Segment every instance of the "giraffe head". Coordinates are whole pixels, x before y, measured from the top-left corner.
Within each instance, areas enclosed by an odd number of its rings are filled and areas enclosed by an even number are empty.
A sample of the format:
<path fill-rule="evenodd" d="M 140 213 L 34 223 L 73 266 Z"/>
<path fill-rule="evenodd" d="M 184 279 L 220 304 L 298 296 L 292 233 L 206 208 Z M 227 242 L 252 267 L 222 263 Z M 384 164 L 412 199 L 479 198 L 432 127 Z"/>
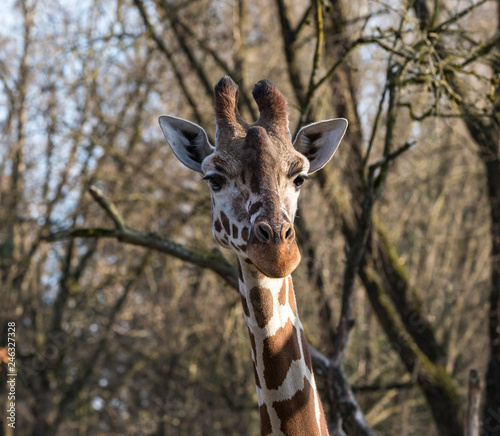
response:
<path fill-rule="evenodd" d="M 238 86 L 227 76 L 221 79 L 215 87 L 215 109 L 216 129 L 215 148 L 210 144 L 203 128 L 191 122 L 170 116 L 160 116 L 159 122 L 163 132 L 174 153 L 182 163 L 201 174 L 210 187 L 212 203 L 213 235 L 222 246 L 233 249 L 241 261 L 251 263 L 266 276 L 273 278 L 287 277 L 298 265 L 301 259 L 293 227 L 300 187 L 310 174 L 320 169 L 330 160 L 344 135 L 347 125 L 346 119 L 335 119 L 312 124 L 301 129 L 292 144 L 288 123 L 288 107 L 286 99 L 269 80 L 261 80 L 254 87 L 252 93 L 260 112 L 260 117 L 254 124 L 247 124 L 238 112 Z"/>

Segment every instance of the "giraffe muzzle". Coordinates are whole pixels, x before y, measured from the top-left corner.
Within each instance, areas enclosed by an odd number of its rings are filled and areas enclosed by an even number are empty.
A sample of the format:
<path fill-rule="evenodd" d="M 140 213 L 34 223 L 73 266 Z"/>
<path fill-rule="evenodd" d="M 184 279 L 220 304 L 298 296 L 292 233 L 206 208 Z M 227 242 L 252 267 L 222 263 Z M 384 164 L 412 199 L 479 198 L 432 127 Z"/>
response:
<path fill-rule="evenodd" d="M 251 230 L 247 246 L 247 254 L 252 262 L 262 273 L 271 278 L 284 278 L 293 272 L 300 263 L 301 257 L 295 238 L 295 232 L 291 223 L 286 223 L 274 226 L 268 222 L 264 221 L 259 221 L 254 224 Z"/>

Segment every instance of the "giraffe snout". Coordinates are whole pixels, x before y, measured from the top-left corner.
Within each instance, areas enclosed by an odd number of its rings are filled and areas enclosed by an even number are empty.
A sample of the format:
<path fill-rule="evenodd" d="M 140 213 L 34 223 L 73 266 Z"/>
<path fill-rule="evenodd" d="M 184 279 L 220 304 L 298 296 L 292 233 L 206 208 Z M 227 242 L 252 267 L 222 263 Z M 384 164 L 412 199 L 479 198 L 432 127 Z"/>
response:
<path fill-rule="evenodd" d="M 291 223 L 288 222 L 276 224 L 267 221 L 259 220 L 252 227 L 247 246 L 247 254 L 254 265 L 263 273 L 269 277 L 274 278 L 283 278 L 290 274 L 298 265 L 300 261 L 300 254 L 295 239 L 295 232 Z"/>

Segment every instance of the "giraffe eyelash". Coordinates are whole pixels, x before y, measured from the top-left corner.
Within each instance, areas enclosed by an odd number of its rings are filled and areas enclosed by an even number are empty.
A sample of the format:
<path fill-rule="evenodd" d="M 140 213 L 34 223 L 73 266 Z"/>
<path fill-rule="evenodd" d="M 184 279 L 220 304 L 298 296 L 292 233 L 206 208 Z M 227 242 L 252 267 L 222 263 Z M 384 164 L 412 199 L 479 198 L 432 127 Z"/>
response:
<path fill-rule="evenodd" d="M 226 183 L 226 178 L 219 174 L 215 173 L 210 173 L 201 179 L 208 181 L 211 187 L 214 192 L 219 192 L 223 188 Z"/>

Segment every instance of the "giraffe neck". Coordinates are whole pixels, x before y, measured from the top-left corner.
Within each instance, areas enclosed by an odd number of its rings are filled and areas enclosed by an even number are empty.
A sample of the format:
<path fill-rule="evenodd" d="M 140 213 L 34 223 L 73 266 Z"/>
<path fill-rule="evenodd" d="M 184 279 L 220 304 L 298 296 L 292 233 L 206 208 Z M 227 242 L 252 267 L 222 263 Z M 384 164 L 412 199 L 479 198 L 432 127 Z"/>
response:
<path fill-rule="evenodd" d="M 326 421 L 315 383 L 307 340 L 296 309 L 295 296 L 291 276 L 281 279 L 272 279 L 263 275 L 255 267 L 244 262 L 239 262 L 239 284 L 243 307 L 251 341 L 258 402 L 260 409 L 262 435 L 328 435 Z"/>

